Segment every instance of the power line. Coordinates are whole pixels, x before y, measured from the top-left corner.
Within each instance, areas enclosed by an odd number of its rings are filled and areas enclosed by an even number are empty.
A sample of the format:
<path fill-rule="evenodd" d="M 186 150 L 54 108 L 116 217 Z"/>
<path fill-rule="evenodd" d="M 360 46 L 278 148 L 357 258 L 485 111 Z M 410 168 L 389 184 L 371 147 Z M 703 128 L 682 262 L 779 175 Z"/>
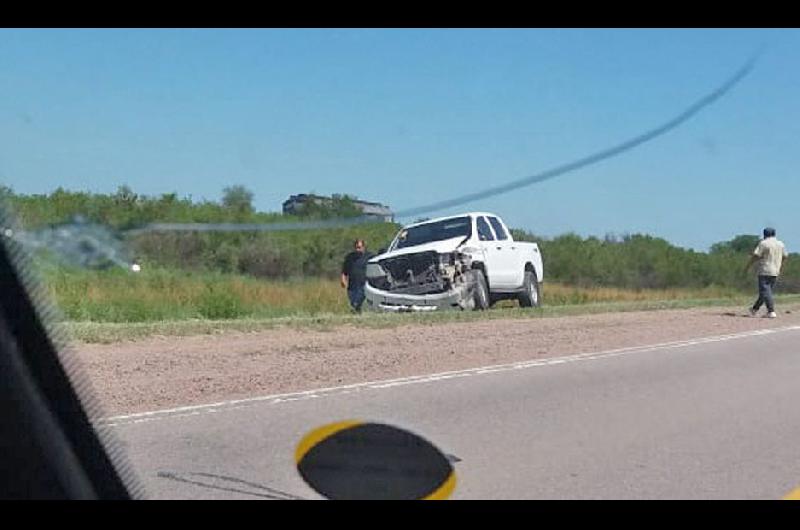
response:
<path fill-rule="evenodd" d="M 399 211 L 394 215 L 399 218 L 407 218 L 446 209 L 502 194 L 548 180 L 597 163 L 622 154 L 675 129 L 721 98 L 752 71 L 762 51 L 758 51 L 729 79 L 667 122 L 617 145 L 539 173 L 507 183 L 453 198 Z M 127 233 L 138 233 L 148 231 L 278 231 L 344 227 L 380 221 L 368 215 L 352 218 L 289 223 L 259 224 L 203 223 L 184 224 L 176 223 L 161 223 L 149 225 Z"/>
<path fill-rule="evenodd" d="M 677 116 L 663 124 L 653 129 L 615 146 L 531 176 L 476 192 L 414 208 L 407 209 L 396 213 L 396 217 L 408 217 L 422 214 L 462 205 L 479 199 L 483 199 L 501 194 L 547 180 L 616 156 L 669 132 L 688 120 L 699 112 L 719 99 L 734 87 L 742 79 L 751 72 L 759 53 L 750 58 L 732 77 L 719 87 L 693 104 Z"/>

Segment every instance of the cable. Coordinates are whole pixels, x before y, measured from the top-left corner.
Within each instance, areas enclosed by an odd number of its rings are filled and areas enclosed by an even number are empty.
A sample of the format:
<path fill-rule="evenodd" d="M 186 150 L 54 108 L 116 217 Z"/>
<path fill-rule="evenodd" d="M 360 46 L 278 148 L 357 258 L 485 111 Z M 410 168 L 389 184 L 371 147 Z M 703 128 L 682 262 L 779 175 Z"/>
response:
<path fill-rule="evenodd" d="M 704 109 L 719 100 L 752 71 L 763 50 L 758 50 L 733 76 L 718 87 L 663 124 L 614 146 L 531 176 L 457 197 L 395 212 L 395 218 L 407 218 L 458 206 L 481 199 L 485 199 L 545 181 L 614 157 L 665 134 L 681 125 Z M 111 252 L 111 258 L 105 257 L 104 247 L 113 250 L 110 237 L 102 237 L 103 227 L 84 227 L 77 224 L 55 230 L 47 230 L 29 233 L 15 233 L 9 229 L 5 231 L 5 235 L 34 246 L 51 248 L 63 253 L 74 250 L 73 254 L 80 254 L 81 262 L 99 257 L 118 262 L 125 259 L 117 257 L 118 251 Z M 381 219 L 365 215 L 351 218 L 277 223 L 247 224 L 225 223 L 153 223 L 134 229 L 123 231 L 124 235 L 130 236 L 150 232 L 222 232 L 241 231 L 274 232 L 281 231 L 338 228 L 373 223 L 383 223 Z M 79 235 L 88 230 L 94 230 L 92 239 L 78 238 L 75 233 L 70 232 L 70 227 Z"/>
<path fill-rule="evenodd" d="M 431 212 L 460 205 L 480 199 L 491 197 L 547 180 L 621 154 L 674 129 L 723 96 L 753 69 L 759 53 L 755 55 L 727 81 L 721 86 L 692 105 L 680 114 L 666 123 L 618 145 L 549 170 L 502 185 L 475 192 L 455 198 L 397 212 L 395 215 L 402 218 Z"/>
<path fill-rule="evenodd" d="M 619 155 L 655 138 L 659 137 L 676 128 L 722 97 L 751 72 L 762 52 L 760 49 L 729 79 L 720 86 L 691 105 L 685 110 L 665 123 L 615 146 L 528 177 L 457 197 L 417 207 L 401 210 L 395 213 L 396 218 L 406 218 L 458 206 L 481 199 L 492 197 L 554 178 Z M 132 232 L 153 231 L 276 231 L 321 228 L 334 228 L 379 221 L 367 216 L 355 217 L 355 218 L 292 223 L 260 224 L 245 224 L 241 225 L 202 223 L 188 224 L 167 223 L 149 225 Z"/>

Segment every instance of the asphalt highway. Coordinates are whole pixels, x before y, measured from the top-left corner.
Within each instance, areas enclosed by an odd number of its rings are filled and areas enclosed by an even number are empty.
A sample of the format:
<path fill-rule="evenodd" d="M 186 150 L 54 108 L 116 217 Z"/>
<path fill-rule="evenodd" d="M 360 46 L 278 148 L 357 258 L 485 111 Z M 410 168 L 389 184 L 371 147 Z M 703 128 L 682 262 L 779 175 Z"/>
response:
<path fill-rule="evenodd" d="M 322 498 L 304 483 L 294 467 L 295 444 L 311 429 L 331 422 L 354 419 L 392 424 L 418 433 L 437 445 L 455 464 L 457 483 L 452 499 L 782 499 L 800 487 L 800 325 L 781 328 L 605 352 L 580 352 L 566 357 L 354 385 L 143 413 L 104 419 L 124 447 L 149 498 L 178 499 L 311 499 Z"/>

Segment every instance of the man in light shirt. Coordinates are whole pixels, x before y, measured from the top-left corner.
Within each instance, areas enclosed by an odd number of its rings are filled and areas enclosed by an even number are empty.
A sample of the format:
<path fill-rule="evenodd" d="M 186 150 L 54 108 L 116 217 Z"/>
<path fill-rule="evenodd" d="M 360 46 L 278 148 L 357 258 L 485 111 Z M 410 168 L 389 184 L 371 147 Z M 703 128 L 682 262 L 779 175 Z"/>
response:
<path fill-rule="evenodd" d="M 777 318 L 774 306 L 773 290 L 778 276 L 780 275 L 783 264 L 788 257 L 784 243 L 775 237 L 775 229 L 766 227 L 763 231 L 764 238 L 759 242 L 745 268 L 745 272 L 757 261 L 758 288 L 759 296 L 750 310 L 752 316 L 756 315 L 762 304 L 766 303 L 768 313 L 765 317 L 772 318 Z"/>

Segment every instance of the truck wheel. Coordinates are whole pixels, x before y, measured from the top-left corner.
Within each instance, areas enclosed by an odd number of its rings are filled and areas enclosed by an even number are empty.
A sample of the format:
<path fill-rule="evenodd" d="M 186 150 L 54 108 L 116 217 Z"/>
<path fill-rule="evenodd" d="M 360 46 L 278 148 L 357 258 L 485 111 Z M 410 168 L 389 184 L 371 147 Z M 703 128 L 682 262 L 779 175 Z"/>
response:
<path fill-rule="evenodd" d="M 520 307 L 540 307 L 541 303 L 541 298 L 540 285 L 536 276 L 535 272 L 526 270 L 524 275 L 523 290 L 518 297 Z"/>
<path fill-rule="evenodd" d="M 499 300 L 501 299 L 494 295 L 493 296 L 490 292 L 489 301 L 489 308 L 493 308 Z"/>
<path fill-rule="evenodd" d="M 487 284 L 483 272 L 479 270 L 470 270 L 470 282 L 472 285 L 472 293 L 474 304 L 473 310 L 486 310 L 489 306 L 489 293 Z"/>

